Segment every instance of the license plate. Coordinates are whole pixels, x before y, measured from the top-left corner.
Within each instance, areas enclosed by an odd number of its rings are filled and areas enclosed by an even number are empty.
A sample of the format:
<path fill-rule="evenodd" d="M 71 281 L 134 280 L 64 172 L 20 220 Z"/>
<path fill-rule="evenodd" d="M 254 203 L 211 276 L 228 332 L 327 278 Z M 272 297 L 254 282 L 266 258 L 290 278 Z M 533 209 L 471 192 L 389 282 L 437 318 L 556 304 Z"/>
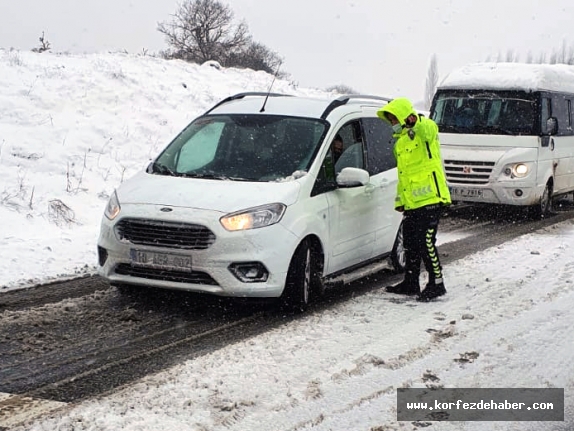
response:
<path fill-rule="evenodd" d="M 130 249 L 130 258 L 133 265 L 151 267 L 162 269 L 171 269 L 192 272 L 192 260 L 190 256 L 166 253 L 162 253 L 138 250 Z"/>
<path fill-rule="evenodd" d="M 450 194 L 459 197 L 482 197 L 483 193 L 483 189 L 463 188 L 456 188 L 452 187 L 454 188 L 450 188 Z"/>

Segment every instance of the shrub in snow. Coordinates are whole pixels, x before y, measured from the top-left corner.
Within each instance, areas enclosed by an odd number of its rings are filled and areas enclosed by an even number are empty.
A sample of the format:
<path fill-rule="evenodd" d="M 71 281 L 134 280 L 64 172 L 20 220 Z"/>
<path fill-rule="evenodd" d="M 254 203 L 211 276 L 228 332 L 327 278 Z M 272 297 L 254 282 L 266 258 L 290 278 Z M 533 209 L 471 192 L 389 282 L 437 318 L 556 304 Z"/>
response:
<path fill-rule="evenodd" d="M 202 66 L 209 66 L 214 68 L 218 70 L 220 70 L 222 67 L 219 62 L 218 62 L 214 60 L 210 60 L 203 63 Z"/>

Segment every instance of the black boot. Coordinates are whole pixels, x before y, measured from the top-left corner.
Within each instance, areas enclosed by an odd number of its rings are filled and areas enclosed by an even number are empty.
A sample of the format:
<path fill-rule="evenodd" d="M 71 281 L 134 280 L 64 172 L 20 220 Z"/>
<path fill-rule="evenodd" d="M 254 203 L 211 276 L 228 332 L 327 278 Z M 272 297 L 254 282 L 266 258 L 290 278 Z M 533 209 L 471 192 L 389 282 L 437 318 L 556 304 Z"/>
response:
<path fill-rule="evenodd" d="M 412 274 L 406 273 L 403 281 L 395 285 L 386 287 L 386 291 L 390 293 L 408 295 L 416 295 L 420 294 L 420 290 L 418 278 L 419 277 Z"/>
<path fill-rule="evenodd" d="M 423 302 L 428 302 L 447 293 L 443 281 L 436 283 L 434 281 L 428 283 L 425 289 L 418 295 L 417 300 Z"/>

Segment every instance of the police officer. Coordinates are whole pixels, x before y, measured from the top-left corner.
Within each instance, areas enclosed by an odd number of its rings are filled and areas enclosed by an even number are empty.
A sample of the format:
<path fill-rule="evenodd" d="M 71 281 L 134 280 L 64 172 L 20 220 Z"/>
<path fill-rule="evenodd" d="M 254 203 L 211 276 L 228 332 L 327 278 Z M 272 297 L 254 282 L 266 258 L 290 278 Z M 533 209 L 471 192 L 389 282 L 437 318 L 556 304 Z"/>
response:
<path fill-rule="evenodd" d="M 440 216 L 444 206 L 449 205 L 451 201 L 441 160 L 437 126 L 435 122 L 417 113 L 408 99 L 396 98 L 378 110 L 377 115 L 383 120 L 391 123 L 396 141 L 394 147 L 394 154 L 397 162 L 398 178 L 397 196 L 395 202 L 395 209 L 403 214 L 403 234 L 406 257 L 406 271 L 404 279 L 401 283 L 385 288 L 388 292 L 407 295 L 418 295 L 418 301 L 429 301 L 446 293 L 440 261 L 435 242 Z M 419 282 L 421 259 L 429 275 L 429 279 L 425 289 L 421 292 Z"/>

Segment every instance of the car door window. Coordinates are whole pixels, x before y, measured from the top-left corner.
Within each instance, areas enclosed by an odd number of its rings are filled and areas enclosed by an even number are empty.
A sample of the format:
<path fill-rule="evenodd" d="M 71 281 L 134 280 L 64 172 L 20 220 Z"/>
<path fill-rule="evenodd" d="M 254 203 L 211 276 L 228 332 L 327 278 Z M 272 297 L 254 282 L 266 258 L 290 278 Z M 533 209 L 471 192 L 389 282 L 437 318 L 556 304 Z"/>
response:
<path fill-rule="evenodd" d="M 344 125 L 336 134 L 343 140 L 343 147 L 342 152 L 335 161 L 335 174 L 339 174 L 343 168 L 350 167 L 359 168 L 363 169 L 365 167 L 363 141 L 362 132 L 359 121 L 354 121 Z"/>
<path fill-rule="evenodd" d="M 372 176 L 396 167 L 396 161 L 393 152 L 394 140 L 391 126 L 387 123 L 377 118 L 363 118 L 362 121 L 367 149 L 367 160 L 366 169 L 369 173 Z"/>
<path fill-rule="evenodd" d="M 311 195 L 313 196 L 333 190 L 337 188 L 336 181 L 336 176 L 345 167 L 351 167 L 364 168 L 365 160 L 362 132 L 359 121 L 357 120 L 346 124 L 337 131 L 329 146 L 329 150 L 324 158 L 313 189 Z"/>

